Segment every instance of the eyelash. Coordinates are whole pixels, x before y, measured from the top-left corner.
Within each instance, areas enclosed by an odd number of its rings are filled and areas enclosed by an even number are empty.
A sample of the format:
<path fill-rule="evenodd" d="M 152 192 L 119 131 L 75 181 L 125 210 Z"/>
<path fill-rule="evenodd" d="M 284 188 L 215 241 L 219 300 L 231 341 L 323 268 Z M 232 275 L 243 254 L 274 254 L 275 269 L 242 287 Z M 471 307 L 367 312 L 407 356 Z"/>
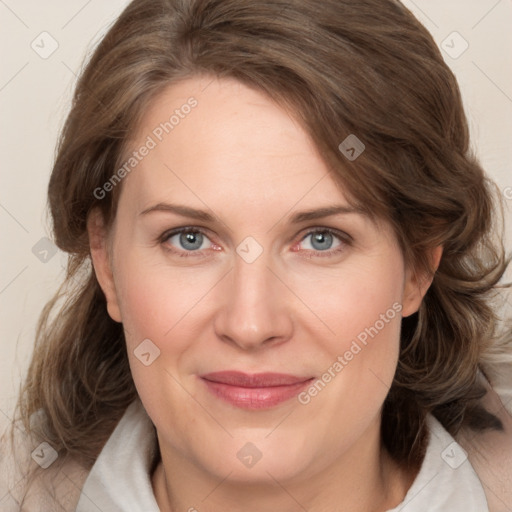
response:
<path fill-rule="evenodd" d="M 164 232 L 161 236 L 159 240 L 164 249 L 168 252 L 181 257 L 192 257 L 203 256 L 202 251 L 192 251 L 178 250 L 166 243 L 171 237 L 178 234 L 195 233 L 200 233 L 206 237 L 208 237 L 207 233 L 202 229 L 197 227 L 191 226 L 179 228 Z"/>
<path fill-rule="evenodd" d="M 305 253 L 303 257 L 311 258 L 316 257 L 330 257 L 342 253 L 346 248 L 351 246 L 353 241 L 351 237 L 347 233 L 330 228 L 324 227 L 318 227 L 314 228 L 310 228 L 300 239 L 294 246 L 304 241 L 307 237 L 318 233 L 331 235 L 339 240 L 340 245 L 334 248 L 323 251 L 317 250 L 307 250 L 299 251 Z"/>
<path fill-rule="evenodd" d="M 345 250 L 346 246 L 351 246 L 354 240 L 346 233 L 331 228 L 323 227 L 312 228 L 304 234 L 294 246 L 302 242 L 309 236 L 319 233 L 331 235 L 336 238 L 341 242 L 339 246 L 333 249 L 323 251 L 313 250 L 299 251 L 309 253 L 303 256 L 308 258 L 319 257 L 329 257 L 340 253 Z M 206 231 L 199 227 L 189 226 L 178 228 L 165 232 L 159 237 L 159 241 L 165 250 L 180 257 L 194 257 L 203 256 L 202 251 L 192 251 L 178 250 L 166 243 L 171 237 L 178 234 L 195 233 L 199 233 L 208 238 Z"/>

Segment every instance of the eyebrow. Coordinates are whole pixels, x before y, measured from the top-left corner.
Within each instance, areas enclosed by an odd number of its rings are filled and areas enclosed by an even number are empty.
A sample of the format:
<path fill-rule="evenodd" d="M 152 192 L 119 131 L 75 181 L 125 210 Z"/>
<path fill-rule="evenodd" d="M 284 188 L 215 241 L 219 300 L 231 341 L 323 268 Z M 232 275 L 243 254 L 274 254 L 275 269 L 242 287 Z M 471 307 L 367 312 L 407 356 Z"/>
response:
<path fill-rule="evenodd" d="M 367 215 L 365 211 L 361 208 L 353 207 L 342 205 L 334 205 L 330 206 L 297 212 L 289 218 L 290 223 L 295 224 L 323 218 L 336 215 L 345 214 L 354 214 Z M 166 212 L 171 213 L 205 222 L 213 222 L 217 219 L 205 210 L 201 210 L 182 205 L 165 203 L 159 203 L 142 211 L 139 215 L 146 215 L 155 212 Z"/>
<path fill-rule="evenodd" d="M 185 217 L 187 217 L 206 222 L 213 222 L 215 219 L 215 217 L 207 212 L 206 211 L 193 208 L 182 205 L 171 204 L 165 203 L 159 203 L 142 211 L 139 215 L 145 215 L 154 212 L 167 212 L 176 214 Z"/>
<path fill-rule="evenodd" d="M 346 205 L 334 205 L 328 207 L 318 208 L 296 213 L 290 218 L 290 223 L 299 223 L 341 214 L 355 214 L 366 215 L 365 211 L 361 208 L 345 206 Z"/>

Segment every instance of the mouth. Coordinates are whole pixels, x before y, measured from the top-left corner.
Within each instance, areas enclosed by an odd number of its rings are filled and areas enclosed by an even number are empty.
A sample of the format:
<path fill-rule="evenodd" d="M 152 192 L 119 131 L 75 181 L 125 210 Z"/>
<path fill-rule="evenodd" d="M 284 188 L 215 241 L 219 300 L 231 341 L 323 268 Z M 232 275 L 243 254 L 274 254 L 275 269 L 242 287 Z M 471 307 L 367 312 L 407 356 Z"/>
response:
<path fill-rule="evenodd" d="M 315 378 L 311 377 L 301 377 L 287 374 L 273 373 L 246 374 L 238 371 L 211 372 L 200 377 L 209 391 L 216 397 L 227 402 L 236 407 L 246 409 L 265 409 L 274 407 L 295 397 Z"/>

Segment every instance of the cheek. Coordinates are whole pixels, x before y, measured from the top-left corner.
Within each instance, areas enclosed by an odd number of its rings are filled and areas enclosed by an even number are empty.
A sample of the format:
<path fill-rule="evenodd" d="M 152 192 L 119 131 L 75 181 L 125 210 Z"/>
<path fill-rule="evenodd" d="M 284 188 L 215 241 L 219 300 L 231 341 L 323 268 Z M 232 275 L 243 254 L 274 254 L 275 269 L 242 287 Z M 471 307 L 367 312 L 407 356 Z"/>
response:
<path fill-rule="evenodd" d="M 358 300 L 343 300 L 338 301 L 339 309 L 331 311 L 330 321 L 336 336 L 324 337 L 323 353 L 328 354 L 318 368 L 321 372 L 316 380 L 297 398 L 304 407 L 303 412 L 304 423 L 309 418 L 315 418 L 315 435 L 321 436 L 330 451 L 325 457 L 337 457 L 345 450 L 356 443 L 359 436 L 377 421 L 378 416 L 393 380 L 398 360 L 401 319 L 401 309 L 400 294 L 378 289 L 369 300 L 367 294 L 361 294 Z"/>
<path fill-rule="evenodd" d="M 331 401 L 342 416 L 350 411 L 353 418 L 373 415 L 379 410 L 393 380 L 397 365 L 399 352 L 403 287 L 404 274 L 399 253 L 385 260 L 385 264 L 353 265 L 349 272 L 333 275 L 318 283 L 317 292 L 309 292 L 308 299 L 312 309 L 318 310 L 318 316 L 329 329 L 317 327 L 316 335 L 312 329 L 309 335 L 323 351 L 323 372 L 315 389 L 311 388 L 303 395 L 303 403 L 317 401 L 317 405 Z M 317 399 L 321 392 L 324 398 Z M 321 328 L 325 334 L 319 336 Z"/>
<path fill-rule="evenodd" d="M 175 378 L 181 381 L 193 372 L 194 358 L 194 351 L 198 342 L 212 323 L 213 300 L 210 292 L 218 280 L 218 276 L 212 271 L 192 271 L 149 259 L 144 253 L 125 251 L 123 259 L 116 266 L 116 286 L 132 375 L 139 394 L 149 409 L 154 402 L 156 411 L 158 406 L 179 395 Z"/>
<path fill-rule="evenodd" d="M 143 251 L 132 251 L 132 253 L 125 252 L 125 257 L 116 266 L 116 288 L 124 327 L 127 332 L 127 339 L 130 344 L 136 343 L 145 338 L 164 341 L 170 338 L 183 319 L 192 314 L 214 283 L 214 279 L 210 277 L 208 273 L 193 271 L 177 267 L 171 267 L 160 260 L 156 262 L 145 256 Z M 179 344 L 179 339 L 173 345 Z"/>
<path fill-rule="evenodd" d="M 329 353 L 342 353 L 350 348 L 353 341 L 357 340 L 362 345 L 375 338 L 381 340 L 381 344 L 387 343 L 398 344 L 404 283 L 404 272 L 399 251 L 389 251 L 385 258 L 369 258 L 347 263 L 346 267 L 316 274 L 312 281 L 306 274 L 296 275 L 291 285 L 299 297 L 304 297 L 304 303 L 310 311 L 304 318 L 310 318 L 309 329 L 317 329 L 315 339 L 329 347 Z"/>
<path fill-rule="evenodd" d="M 157 281 L 145 271 L 134 273 L 126 273 L 119 281 L 118 287 L 119 301 L 124 328 L 127 334 L 127 343 L 132 346 L 147 338 L 154 340 L 158 340 L 164 336 L 165 332 L 171 328 L 173 320 L 173 313 L 178 305 L 176 294 L 169 294 L 165 293 L 162 283 Z"/>
<path fill-rule="evenodd" d="M 395 364 L 398 353 L 402 310 L 400 289 L 395 287 L 392 283 L 385 283 L 381 280 L 368 289 L 359 288 L 352 293 L 350 299 L 343 299 L 342 309 L 345 313 L 339 316 L 339 320 L 335 328 L 343 341 L 339 348 L 347 360 L 357 359 L 366 361 L 369 369 L 371 364 L 375 369 Z"/>
<path fill-rule="evenodd" d="M 178 271 L 171 272 L 168 268 L 154 264 L 136 256 L 129 256 L 125 253 L 124 261 L 116 266 L 116 282 L 131 372 L 136 387 L 146 409 L 152 418 L 157 419 L 162 417 L 162 403 L 166 404 L 169 410 L 179 410 L 184 414 L 188 414 L 188 409 L 193 406 L 193 401 L 184 400 L 177 381 L 181 381 L 182 363 L 184 356 L 190 348 L 195 335 L 192 329 L 183 330 L 183 326 L 191 327 L 187 321 L 204 292 L 181 277 Z"/>
<path fill-rule="evenodd" d="M 342 400 L 345 411 L 351 408 L 361 410 L 365 408 L 370 411 L 380 407 L 392 382 L 395 372 L 399 354 L 401 319 L 401 304 L 390 296 L 367 305 L 348 308 L 332 322 L 336 335 L 327 348 L 329 356 L 324 366 L 324 372 L 320 379 L 326 383 L 335 382 L 333 387 L 337 389 L 335 401 Z"/>

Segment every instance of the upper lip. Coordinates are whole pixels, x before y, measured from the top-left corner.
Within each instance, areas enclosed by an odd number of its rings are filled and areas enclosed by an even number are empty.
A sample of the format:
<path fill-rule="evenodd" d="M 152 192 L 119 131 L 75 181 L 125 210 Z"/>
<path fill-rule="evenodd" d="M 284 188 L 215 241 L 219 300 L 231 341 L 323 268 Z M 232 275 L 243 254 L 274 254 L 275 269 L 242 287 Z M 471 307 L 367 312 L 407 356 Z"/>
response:
<path fill-rule="evenodd" d="M 310 380 L 313 377 L 303 377 L 287 374 L 266 372 L 266 373 L 247 374 L 239 371 L 219 371 L 201 375 L 201 378 L 210 381 L 235 386 L 250 388 L 256 388 L 282 386 L 292 385 Z"/>

